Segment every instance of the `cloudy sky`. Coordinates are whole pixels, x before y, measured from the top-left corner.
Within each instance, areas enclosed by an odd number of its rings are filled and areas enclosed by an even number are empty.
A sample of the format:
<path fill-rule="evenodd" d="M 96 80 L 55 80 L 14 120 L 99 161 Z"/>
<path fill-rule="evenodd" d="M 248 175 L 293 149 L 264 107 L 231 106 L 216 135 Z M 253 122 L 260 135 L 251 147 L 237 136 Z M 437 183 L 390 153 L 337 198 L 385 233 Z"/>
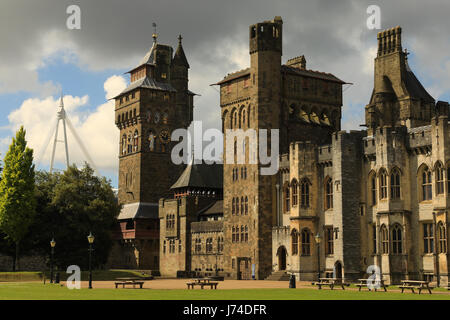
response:
<path fill-rule="evenodd" d="M 117 185 L 118 152 L 118 131 L 114 124 L 113 102 L 107 100 L 122 90 L 129 82 L 127 71 L 145 55 L 152 43 L 153 21 L 158 25 L 159 42 L 176 47 L 178 34 L 182 33 L 184 49 L 190 64 L 190 89 L 201 95 L 195 98 L 195 119 L 204 121 L 204 127 L 220 127 L 219 94 L 210 84 L 222 79 L 226 74 L 249 66 L 248 43 L 248 25 L 280 15 L 283 19 L 283 62 L 294 56 L 305 55 L 308 68 L 332 73 L 353 85 L 346 87 L 344 94 L 343 129 L 359 129 L 364 120 L 363 110 L 370 97 L 373 81 L 373 62 L 376 52 L 376 33 L 380 30 L 369 30 L 366 25 L 368 5 L 375 4 L 381 8 L 381 29 L 400 25 L 403 29 L 403 46 L 410 51 L 409 62 L 418 77 L 436 100 L 450 100 L 450 18 L 450 2 L 446 0 L 424 2 L 419 0 L 391 1 L 339 1 L 203 0 L 87 0 L 83 1 L 51 0 L 1 0 L 0 5 L 0 105 L 2 112 L 0 118 L 0 152 L 3 157 L 15 131 L 20 125 L 24 125 L 39 168 L 48 169 L 51 148 L 44 149 L 48 137 L 55 124 L 59 96 L 62 89 L 67 113 L 101 173 L 107 176 Z M 70 30 L 66 27 L 67 7 L 74 4 L 81 8 L 81 30 Z M 85 158 L 74 138 L 69 134 L 71 162 L 81 164 Z M 63 144 L 57 148 L 57 168 L 64 168 Z"/>

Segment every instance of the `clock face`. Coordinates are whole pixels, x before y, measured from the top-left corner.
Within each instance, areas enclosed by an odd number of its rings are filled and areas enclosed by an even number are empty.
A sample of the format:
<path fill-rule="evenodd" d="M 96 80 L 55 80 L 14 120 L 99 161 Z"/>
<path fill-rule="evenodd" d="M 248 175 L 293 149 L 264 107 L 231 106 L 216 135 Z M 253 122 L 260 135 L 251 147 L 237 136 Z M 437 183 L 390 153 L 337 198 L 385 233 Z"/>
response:
<path fill-rule="evenodd" d="M 163 129 L 160 133 L 160 141 L 161 139 L 162 143 L 166 143 L 165 144 L 169 142 L 170 140 L 170 135 L 167 129 Z"/>

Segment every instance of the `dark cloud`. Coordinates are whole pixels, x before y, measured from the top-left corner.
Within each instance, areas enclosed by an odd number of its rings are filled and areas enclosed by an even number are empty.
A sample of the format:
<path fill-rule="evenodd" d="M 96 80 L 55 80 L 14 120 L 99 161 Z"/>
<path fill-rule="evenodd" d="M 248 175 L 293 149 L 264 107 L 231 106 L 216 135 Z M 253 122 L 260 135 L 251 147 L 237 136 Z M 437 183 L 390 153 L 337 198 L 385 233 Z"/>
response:
<path fill-rule="evenodd" d="M 206 121 L 208 126 L 219 126 L 218 92 L 210 84 L 220 79 L 226 74 L 248 65 L 248 25 L 280 15 L 284 21 L 284 61 L 291 57 L 305 54 L 308 68 L 332 73 L 354 85 L 346 91 L 344 98 L 344 128 L 357 128 L 362 118 L 363 108 L 369 99 L 373 81 L 372 68 L 377 30 L 366 29 L 367 7 L 371 4 L 378 4 L 381 8 L 382 27 L 387 28 L 399 25 L 403 26 L 403 42 L 415 54 L 411 62 L 421 76 L 426 78 L 433 94 L 443 94 L 449 91 L 450 51 L 450 41 L 447 33 L 450 28 L 448 16 L 450 3 L 444 0 L 431 2 L 413 1 L 301 1 L 297 0 L 285 1 L 254 0 L 246 1 L 177 0 L 155 1 L 92 0 L 74 1 L 47 0 L 31 1 L 3 0 L 0 6 L 0 39 L 3 47 L 0 53 L 0 92 L 14 92 L 25 86 L 31 91 L 51 90 L 51 84 L 41 84 L 37 78 L 37 71 L 44 58 L 61 50 L 69 50 L 76 54 L 79 66 L 92 70 L 115 69 L 126 69 L 134 65 L 151 45 L 152 23 L 157 22 L 160 42 L 176 45 L 177 34 L 183 34 L 185 50 L 191 65 L 191 88 L 202 95 L 196 99 L 196 117 Z M 66 30 L 66 7 L 71 4 L 79 4 L 82 12 L 82 30 Z"/>

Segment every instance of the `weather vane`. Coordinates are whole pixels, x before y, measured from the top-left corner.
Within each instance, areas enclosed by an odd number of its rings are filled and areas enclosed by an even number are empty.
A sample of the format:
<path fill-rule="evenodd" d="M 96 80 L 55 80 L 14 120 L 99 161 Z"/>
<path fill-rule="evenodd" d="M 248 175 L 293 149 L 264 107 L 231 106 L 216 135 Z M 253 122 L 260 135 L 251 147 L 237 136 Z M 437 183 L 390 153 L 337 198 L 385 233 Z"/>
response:
<path fill-rule="evenodd" d="M 157 24 L 154 22 L 153 21 L 152 25 L 154 29 L 154 33 L 152 34 L 153 42 L 156 43 L 157 37 L 158 36 L 156 30 Z"/>

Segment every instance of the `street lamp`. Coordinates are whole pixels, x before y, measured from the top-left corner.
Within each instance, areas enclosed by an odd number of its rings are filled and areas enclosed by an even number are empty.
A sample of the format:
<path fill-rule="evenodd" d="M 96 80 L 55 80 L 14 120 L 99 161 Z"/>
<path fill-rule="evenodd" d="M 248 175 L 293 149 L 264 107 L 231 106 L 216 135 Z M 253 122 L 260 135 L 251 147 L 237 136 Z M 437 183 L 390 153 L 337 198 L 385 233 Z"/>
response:
<path fill-rule="evenodd" d="M 318 261 L 318 281 L 320 278 L 320 246 L 321 238 L 319 233 L 317 231 L 317 234 L 315 236 L 315 240 L 317 244 Z"/>
<path fill-rule="evenodd" d="M 89 289 L 92 289 L 92 267 L 91 269 L 92 261 L 92 250 L 93 252 L 92 245 L 93 243 L 95 238 L 92 234 L 91 231 L 90 233 L 87 238 L 88 238 L 89 246 L 89 283 Z"/>
<path fill-rule="evenodd" d="M 53 267 L 54 253 L 54 249 L 56 245 L 56 242 L 53 237 L 51 241 L 50 240 L 51 252 L 51 257 L 50 262 L 51 266 L 50 279 L 50 283 L 53 283 Z"/>

